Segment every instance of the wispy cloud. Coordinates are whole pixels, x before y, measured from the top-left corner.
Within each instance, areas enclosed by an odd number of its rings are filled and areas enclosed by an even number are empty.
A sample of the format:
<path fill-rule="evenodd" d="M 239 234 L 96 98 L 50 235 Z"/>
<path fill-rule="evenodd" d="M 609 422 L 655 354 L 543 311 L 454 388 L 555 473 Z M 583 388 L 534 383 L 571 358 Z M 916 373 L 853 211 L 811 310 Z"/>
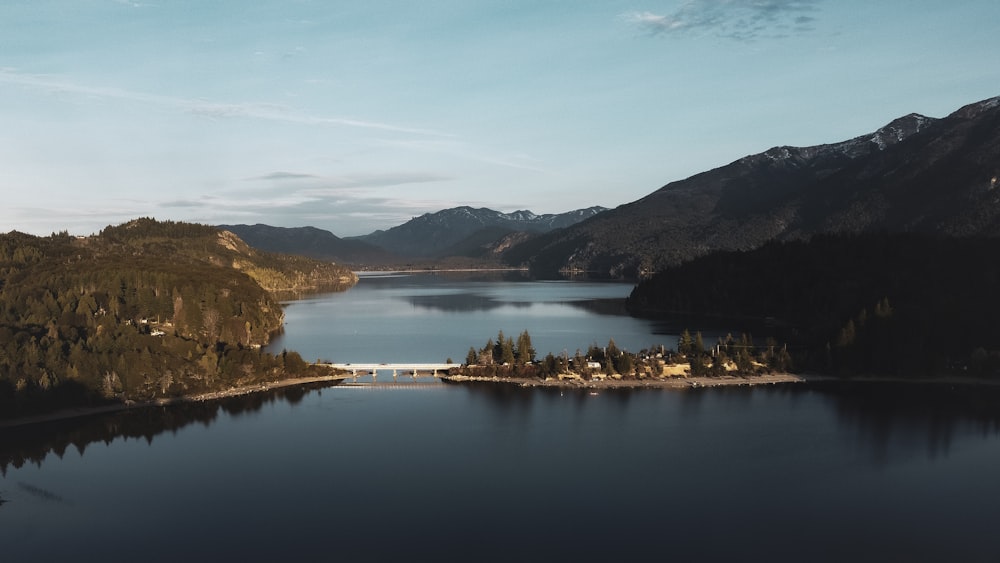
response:
<path fill-rule="evenodd" d="M 338 190 L 358 188 L 375 188 L 434 182 L 444 182 L 454 180 L 452 176 L 429 172 L 414 171 L 363 173 L 334 176 L 326 176 L 301 172 L 277 171 L 247 179 L 253 181 L 269 181 L 283 188 L 290 181 L 294 181 L 300 189 L 314 192 L 318 190 Z"/>
<path fill-rule="evenodd" d="M 249 188 L 220 193 L 162 201 L 154 205 L 172 216 L 179 212 L 193 220 L 208 223 L 259 222 L 280 226 L 312 225 L 330 229 L 339 235 L 364 234 L 378 228 L 387 228 L 402 223 L 416 215 L 458 205 L 455 201 L 421 197 L 419 189 L 413 188 L 415 197 L 399 196 L 399 188 L 414 184 L 452 181 L 453 177 L 430 172 L 406 171 L 383 173 L 362 173 L 334 177 L 298 172 L 279 171 L 245 179 Z"/>
<path fill-rule="evenodd" d="M 700 31 L 738 40 L 752 40 L 765 37 L 776 37 L 795 32 L 809 31 L 822 0 L 691 0 L 672 12 L 660 14 L 648 11 L 637 11 L 623 14 L 622 18 L 652 35 L 680 34 Z"/>
<path fill-rule="evenodd" d="M 318 177 L 317 175 L 305 173 L 299 173 L 280 171 L 276 171 L 265 175 L 249 178 L 251 180 L 296 180 L 316 178 Z"/>
<path fill-rule="evenodd" d="M 156 207 L 174 217 L 179 211 L 190 220 L 210 224 L 242 222 L 263 223 L 278 226 L 298 226 L 309 225 L 328 229 L 340 236 L 358 235 L 395 226 L 423 213 L 461 205 L 456 201 L 419 197 L 412 198 L 387 195 L 381 195 L 370 187 L 348 187 L 337 184 L 329 184 L 322 187 L 284 192 L 279 187 L 272 190 L 221 194 L 162 202 Z"/>
<path fill-rule="evenodd" d="M 154 94 L 112 87 L 81 84 L 53 76 L 25 73 L 4 67 L 0 72 L 0 82 L 54 93 L 71 94 L 93 98 L 129 101 L 169 108 L 179 111 L 216 119 L 245 118 L 296 124 L 337 126 L 368 129 L 437 137 L 452 137 L 453 135 L 444 132 L 380 122 L 343 117 L 318 116 L 299 112 L 285 105 L 265 103 L 221 103 L 204 100 Z"/>

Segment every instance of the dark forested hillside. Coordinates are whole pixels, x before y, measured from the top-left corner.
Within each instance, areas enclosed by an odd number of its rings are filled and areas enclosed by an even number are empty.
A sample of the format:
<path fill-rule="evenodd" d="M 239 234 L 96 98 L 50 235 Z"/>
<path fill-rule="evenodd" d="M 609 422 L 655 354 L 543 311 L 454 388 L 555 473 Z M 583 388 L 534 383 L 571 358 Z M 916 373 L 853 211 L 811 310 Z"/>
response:
<path fill-rule="evenodd" d="M 637 285 L 627 303 L 632 314 L 647 316 L 670 316 L 678 313 L 768 319 L 772 325 L 789 327 L 785 332 L 798 354 L 799 367 L 841 373 L 915 375 L 953 373 L 993 374 L 1000 366 L 1000 296 L 1000 240 L 991 238 L 966 239 L 884 234 L 862 235 L 819 235 L 809 241 L 773 242 L 748 252 L 730 251 L 713 253 L 668 269 Z"/>
<path fill-rule="evenodd" d="M 41 238 L 14 232 L 0 236 L 0 416 L 12 416 L 39 409 L 101 401 L 143 400 L 154 397 L 187 394 L 307 372 L 307 365 L 295 353 L 272 356 L 259 350 L 282 325 L 283 314 L 273 291 L 347 287 L 356 280 L 348 270 L 328 264 L 253 251 L 234 235 L 207 226 L 142 219 L 104 229 L 99 235 L 85 238 L 60 234 Z"/>
<path fill-rule="evenodd" d="M 963 107 L 946 118 L 934 119 L 911 113 L 872 133 L 839 143 L 809 147 L 780 146 L 665 186 L 642 199 L 606 212 L 574 226 L 536 237 L 512 249 L 504 258 L 510 264 L 529 264 L 538 274 L 573 268 L 615 276 L 655 271 L 716 250 L 751 250 L 771 240 L 793 240 L 817 233 L 914 232 L 961 236 L 1000 234 L 1000 97 Z"/>

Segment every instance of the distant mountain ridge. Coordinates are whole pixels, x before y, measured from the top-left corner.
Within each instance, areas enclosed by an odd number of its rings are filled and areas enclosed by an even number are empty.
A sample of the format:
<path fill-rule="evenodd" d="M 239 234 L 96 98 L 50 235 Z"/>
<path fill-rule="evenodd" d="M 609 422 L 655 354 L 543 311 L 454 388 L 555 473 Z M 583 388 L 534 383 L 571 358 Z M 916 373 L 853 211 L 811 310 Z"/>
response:
<path fill-rule="evenodd" d="M 504 257 L 509 264 L 527 264 L 540 273 L 568 269 L 594 271 L 613 276 L 660 269 L 715 250 L 748 250 L 772 240 L 796 239 L 823 232 L 920 232 L 954 236 L 1000 235 L 1000 190 L 996 190 L 1000 171 L 1000 96 L 968 105 L 940 120 L 913 113 L 897 119 L 874 132 L 838 143 L 808 147 L 779 146 L 665 186 L 643 198 L 564 229 L 536 237 L 512 248 Z"/>
<path fill-rule="evenodd" d="M 556 214 L 537 215 L 530 211 L 522 210 L 505 213 L 486 208 L 476 208 L 461 206 L 419 216 L 399 226 L 350 239 L 362 241 L 399 255 L 425 258 L 448 256 L 453 248 L 461 246 L 463 242 L 480 232 L 487 231 L 492 234 L 480 246 L 485 252 L 491 241 L 498 241 L 507 235 L 518 232 L 543 233 L 570 226 L 597 215 L 607 209 L 597 206 Z"/>
<path fill-rule="evenodd" d="M 250 225 L 239 224 L 237 225 L 218 225 L 217 227 L 234 233 L 251 246 L 265 251 L 300 255 L 316 259 L 332 261 L 340 263 L 373 263 L 378 264 L 396 261 L 397 257 L 380 248 L 358 240 L 343 239 L 328 231 L 309 226 L 292 228 L 277 227 L 261 224 Z"/>
<path fill-rule="evenodd" d="M 526 209 L 505 213 L 489 209 L 464 206 L 425 214 L 387 230 L 379 230 L 367 235 L 341 238 L 328 231 L 312 227 L 287 228 L 258 224 L 217 225 L 218 228 L 232 232 L 252 246 L 267 251 L 302 255 L 312 258 L 350 264 L 381 265 L 407 262 L 413 259 L 435 259 L 454 256 L 478 259 L 495 260 L 508 248 L 533 236 L 575 224 L 607 209 L 598 206 L 557 214 L 538 215 Z"/>

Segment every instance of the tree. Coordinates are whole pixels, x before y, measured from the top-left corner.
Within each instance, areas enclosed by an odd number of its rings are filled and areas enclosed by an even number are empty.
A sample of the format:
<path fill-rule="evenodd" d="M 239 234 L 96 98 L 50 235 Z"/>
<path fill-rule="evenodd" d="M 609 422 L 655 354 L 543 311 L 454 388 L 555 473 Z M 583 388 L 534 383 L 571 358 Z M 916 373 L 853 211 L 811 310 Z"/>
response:
<path fill-rule="evenodd" d="M 693 347 L 693 341 L 688 329 L 684 329 L 678 340 L 677 350 L 680 355 L 686 358 L 691 354 Z"/>
<path fill-rule="evenodd" d="M 527 330 L 525 330 L 519 335 L 515 350 L 517 363 L 524 365 L 531 363 L 535 360 L 536 351 L 532 345 L 531 338 Z"/>
<path fill-rule="evenodd" d="M 496 341 L 493 345 L 493 359 L 494 363 L 503 364 L 502 356 L 503 358 L 503 348 L 506 338 L 501 328 L 498 332 Z"/>
<path fill-rule="evenodd" d="M 513 338 L 508 337 L 503 342 L 500 351 L 500 363 L 504 365 L 514 365 L 515 361 L 514 346 Z"/>
<path fill-rule="evenodd" d="M 622 375 L 629 375 L 633 373 L 634 369 L 634 363 L 631 354 L 624 352 L 620 352 L 615 356 L 611 358 L 614 363 L 615 370 Z"/>
<path fill-rule="evenodd" d="M 542 362 L 541 370 L 541 374 L 543 377 L 547 377 L 558 374 L 559 370 L 558 361 L 552 353 L 548 353 Z"/>

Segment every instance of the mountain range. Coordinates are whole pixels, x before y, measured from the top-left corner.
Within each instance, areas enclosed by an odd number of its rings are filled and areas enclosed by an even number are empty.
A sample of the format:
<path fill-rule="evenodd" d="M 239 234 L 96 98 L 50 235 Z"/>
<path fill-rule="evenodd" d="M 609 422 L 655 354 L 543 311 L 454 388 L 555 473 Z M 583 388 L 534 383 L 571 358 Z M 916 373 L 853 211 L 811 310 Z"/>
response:
<path fill-rule="evenodd" d="M 350 263 L 396 263 L 417 259 L 430 261 L 456 256 L 530 268 L 539 275 L 553 275 L 561 271 L 584 271 L 611 277 L 636 277 L 718 250 L 750 250 L 772 240 L 799 240 L 820 233 L 909 232 L 949 236 L 999 236 L 1000 230 L 1000 96 L 970 104 L 941 119 L 912 113 L 894 120 L 873 132 L 837 143 L 806 147 L 778 146 L 664 186 L 645 197 L 610 210 L 591 207 L 556 215 L 536 215 L 526 210 L 507 213 L 463 206 L 423 215 L 391 229 L 343 239 L 316 228 L 282 229 L 260 225 L 222 225 L 258 248 Z"/>
<path fill-rule="evenodd" d="M 769 241 L 805 238 L 815 233 L 916 232 L 955 236 L 1000 236 L 1000 96 L 965 106 L 945 118 L 937 119 L 915 114 L 905 115 L 872 133 L 838 143 L 808 147 L 780 146 L 665 186 L 643 198 L 567 228 L 554 231 L 522 243 L 504 255 L 509 264 L 528 264 L 538 273 L 580 269 L 610 275 L 634 275 L 676 264 L 715 250 L 749 250 Z"/>
<path fill-rule="evenodd" d="M 235 225 L 217 225 L 220 229 L 232 232 L 253 247 L 270 252 L 300 255 L 316 259 L 352 264 L 359 263 L 380 264 L 398 261 L 400 257 L 379 247 L 357 240 L 340 238 L 328 231 L 309 226 L 292 228 L 276 227 L 263 224 L 248 225 L 244 224 Z"/>
<path fill-rule="evenodd" d="M 478 259 L 495 259 L 509 247 L 543 233 L 570 226 L 604 211 L 603 207 L 591 207 L 558 214 L 537 215 L 527 210 L 504 213 L 489 209 L 464 206 L 425 214 L 392 228 L 357 237 L 340 238 L 330 232 L 313 227 L 286 228 L 263 225 L 217 225 L 222 229 L 231 231 L 249 244 L 266 251 L 297 254 L 351 264 L 389 264 L 421 259 L 432 260 L 454 256 Z"/>
<path fill-rule="evenodd" d="M 485 208 L 462 206 L 419 216 L 404 224 L 384 231 L 380 230 L 357 239 L 405 256 L 422 257 L 467 256 L 479 249 L 485 249 L 506 236 L 516 233 L 539 234 L 570 226 L 606 210 L 602 207 L 591 207 L 560 214 L 537 215 L 527 210 L 504 213 Z"/>

